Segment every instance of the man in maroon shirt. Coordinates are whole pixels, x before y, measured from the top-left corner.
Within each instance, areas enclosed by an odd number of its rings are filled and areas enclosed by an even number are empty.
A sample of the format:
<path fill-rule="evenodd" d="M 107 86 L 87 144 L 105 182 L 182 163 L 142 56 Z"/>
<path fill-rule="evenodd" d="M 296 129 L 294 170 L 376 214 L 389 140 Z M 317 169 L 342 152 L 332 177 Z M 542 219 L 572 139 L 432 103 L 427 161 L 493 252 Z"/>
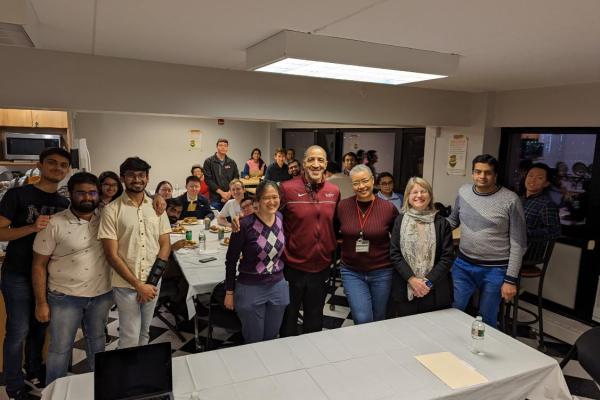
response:
<path fill-rule="evenodd" d="M 332 257 L 336 248 L 336 230 L 334 226 L 336 207 L 340 197 L 339 189 L 324 178 L 327 162 L 326 151 L 319 146 L 313 145 L 305 151 L 303 163 L 304 174 L 295 178 L 281 183 L 282 201 L 281 211 L 284 218 L 284 230 L 286 242 L 283 258 L 285 264 L 284 275 L 289 284 L 290 302 L 287 308 L 280 333 L 282 337 L 298 334 L 297 322 L 301 305 L 303 309 L 303 333 L 321 331 L 323 323 L 323 311 Z"/>

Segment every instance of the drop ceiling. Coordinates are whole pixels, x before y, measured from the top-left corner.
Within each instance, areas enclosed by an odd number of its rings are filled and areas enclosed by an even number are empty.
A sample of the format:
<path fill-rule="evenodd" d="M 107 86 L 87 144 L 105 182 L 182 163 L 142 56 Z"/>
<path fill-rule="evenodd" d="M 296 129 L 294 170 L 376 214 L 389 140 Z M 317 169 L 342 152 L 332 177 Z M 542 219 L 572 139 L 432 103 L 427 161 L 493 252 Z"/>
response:
<path fill-rule="evenodd" d="M 244 69 L 246 48 L 284 29 L 462 55 L 458 73 L 450 78 L 410 85 L 415 87 L 481 92 L 556 86 L 600 81 L 600 23 L 600 0 L 507 0 L 503 1 L 483 0 L 301 0 L 218 0 L 28 0 L 32 17 L 25 27 L 37 48 L 71 52 L 228 69 Z"/>

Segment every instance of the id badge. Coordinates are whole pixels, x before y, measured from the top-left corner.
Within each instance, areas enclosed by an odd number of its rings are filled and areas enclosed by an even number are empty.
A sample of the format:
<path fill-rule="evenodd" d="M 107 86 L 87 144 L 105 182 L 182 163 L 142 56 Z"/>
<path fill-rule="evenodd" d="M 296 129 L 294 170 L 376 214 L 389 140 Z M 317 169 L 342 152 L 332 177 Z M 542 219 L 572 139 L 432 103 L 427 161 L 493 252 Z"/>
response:
<path fill-rule="evenodd" d="M 355 248 L 356 253 L 368 253 L 369 251 L 369 242 L 370 241 L 359 238 L 356 242 L 356 250 Z"/>

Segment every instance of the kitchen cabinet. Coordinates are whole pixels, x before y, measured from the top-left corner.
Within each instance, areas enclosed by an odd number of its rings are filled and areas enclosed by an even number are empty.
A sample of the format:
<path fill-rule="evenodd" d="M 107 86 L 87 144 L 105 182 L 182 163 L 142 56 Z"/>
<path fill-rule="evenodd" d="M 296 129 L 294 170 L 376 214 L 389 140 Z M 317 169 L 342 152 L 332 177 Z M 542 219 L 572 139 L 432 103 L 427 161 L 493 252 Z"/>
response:
<path fill-rule="evenodd" d="M 32 127 L 32 117 L 31 110 L 4 109 L 0 109 L 0 126 L 17 127 Z"/>
<path fill-rule="evenodd" d="M 32 127 L 64 128 L 68 128 L 67 112 L 57 111 L 31 110 L 32 118 Z"/>
<path fill-rule="evenodd" d="M 68 121 L 67 112 L 59 111 L 35 110 L 7 109 L 0 109 L 0 126 L 14 127 L 39 128 L 68 128 Z"/>

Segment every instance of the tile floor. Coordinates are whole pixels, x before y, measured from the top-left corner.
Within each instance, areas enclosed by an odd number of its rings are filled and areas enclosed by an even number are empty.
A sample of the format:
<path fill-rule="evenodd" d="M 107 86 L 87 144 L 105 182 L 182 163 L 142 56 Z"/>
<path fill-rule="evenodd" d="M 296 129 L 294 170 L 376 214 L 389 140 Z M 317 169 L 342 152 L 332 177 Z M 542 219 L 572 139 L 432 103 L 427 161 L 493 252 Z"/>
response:
<path fill-rule="evenodd" d="M 589 327 L 578 322 L 551 312 L 544 311 L 546 331 L 549 335 L 546 340 L 547 354 L 560 362 L 566 354 L 574 340 Z M 174 357 L 189 354 L 195 352 L 194 333 L 194 327 L 190 320 L 180 325 L 179 329 L 185 341 L 180 340 L 159 318 L 154 318 L 150 331 L 150 337 L 151 343 L 164 342 L 170 342 Z M 574 398 L 583 400 L 588 399 L 600 399 L 600 390 L 575 359 L 564 368 L 565 379 Z M 338 288 L 333 296 L 328 295 L 324 311 L 324 325 L 326 329 L 334 329 L 353 324 L 348 304 L 342 288 Z M 88 372 L 88 367 L 86 362 L 85 345 L 81 332 L 78 332 L 77 340 L 73 350 L 73 373 L 79 373 Z M 213 334 L 215 346 L 220 348 L 240 344 L 242 339 L 240 333 L 232 333 L 216 327 Z M 108 330 L 110 342 L 107 346 L 107 350 L 116 349 L 118 342 L 118 316 L 116 311 L 111 311 L 109 318 Z M 532 336 L 530 331 L 523 329 L 517 339 L 535 348 L 538 342 Z M 201 342 L 205 343 L 207 332 L 205 320 L 200 320 Z M 6 399 L 6 395 L 3 386 L 0 390 L 0 400 Z M 335 309 L 330 311 L 330 304 L 335 304 Z M 172 317 L 167 314 L 167 318 Z"/>

